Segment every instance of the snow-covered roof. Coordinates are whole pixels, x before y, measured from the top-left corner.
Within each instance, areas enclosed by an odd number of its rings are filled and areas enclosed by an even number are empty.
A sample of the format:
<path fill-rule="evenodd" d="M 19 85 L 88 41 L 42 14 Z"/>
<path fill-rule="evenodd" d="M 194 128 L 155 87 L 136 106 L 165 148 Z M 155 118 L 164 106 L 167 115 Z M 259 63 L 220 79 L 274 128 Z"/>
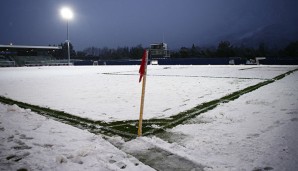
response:
<path fill-rule="evenodd" d="M 50 49 L 57 50 L 55 49 L 60 49 L 63 47 L 57 46 L 37 46 L 21 45 L 0 45 L 0 48 L 8 48 L 23 49 Z"/>

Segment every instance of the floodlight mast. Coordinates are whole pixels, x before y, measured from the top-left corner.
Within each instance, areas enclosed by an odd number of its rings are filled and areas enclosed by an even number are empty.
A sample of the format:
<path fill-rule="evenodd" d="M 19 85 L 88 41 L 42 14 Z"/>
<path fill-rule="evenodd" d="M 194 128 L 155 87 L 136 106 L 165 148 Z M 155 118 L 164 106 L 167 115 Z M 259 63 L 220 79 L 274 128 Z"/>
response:
<path fill-rule="evenodd" d="M 68 50 L 68 65 L 71 65 L 70 60 L 70 47 L 69 32 L 69 19 L 70 21 L 73 17 L 73 13 L 71 9 L 66 7 L 65 7 L 61 9 L 61 14 L 62 18 L 66 19 L 67 23 L 67 39 L 66 39 Z"/>

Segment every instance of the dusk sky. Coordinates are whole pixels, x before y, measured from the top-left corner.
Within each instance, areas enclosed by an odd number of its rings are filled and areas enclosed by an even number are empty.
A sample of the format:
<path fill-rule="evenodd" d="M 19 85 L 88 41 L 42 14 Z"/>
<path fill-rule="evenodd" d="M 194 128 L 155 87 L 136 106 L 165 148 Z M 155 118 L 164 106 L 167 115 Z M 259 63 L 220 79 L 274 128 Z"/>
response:
<path fill-rule="evenodd" d="M 70 40 L 74 46 L 75 50 L 82 50 L 90 46 L 101 47 L 135 46 L 141 43 L 145 48 L 151 43 L 163 42 L 163 38 L 170 48 L 177 48 L 184 46 L 212 44 L 216 44 L 220 40 L 227 37 L 228 35 L 249 33 L 272 24 L 283 24 L 290 28 L 297 28 L 298 14 L 297 15 L 298 0 L 46 0 L 1 0 L 0 21 L 1 19 L 0 32 L 0 44 L 7 44 L 11 43 L 19 45 L 40 45 L 59 44 L 66 40 L 66 21 L 61 17 L 60 13 L 61 7 L 68 6 L 73 10 L 74 16 L 73 20 L 69 21 Z"/>

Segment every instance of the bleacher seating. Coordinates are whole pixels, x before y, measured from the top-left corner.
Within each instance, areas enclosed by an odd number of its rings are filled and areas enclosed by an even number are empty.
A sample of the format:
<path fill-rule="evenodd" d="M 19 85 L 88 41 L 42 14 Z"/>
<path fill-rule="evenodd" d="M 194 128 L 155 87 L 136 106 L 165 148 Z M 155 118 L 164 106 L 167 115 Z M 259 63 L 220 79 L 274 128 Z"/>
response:
<path fill-rule="evenodd" d="M 55 66 L 68 65 L 68 60 L 61 60 L 53 59 L 53 57 L 49 56 L 15 56 L 13 57 L 16 62 L 18 66 Z"/>
<path fill-rule="evenodd" d="M 0 58 L 0 67 L 11 67 L 15 66 L 15 61 L 14 61 L 7 57 L 1 55 Z"/>

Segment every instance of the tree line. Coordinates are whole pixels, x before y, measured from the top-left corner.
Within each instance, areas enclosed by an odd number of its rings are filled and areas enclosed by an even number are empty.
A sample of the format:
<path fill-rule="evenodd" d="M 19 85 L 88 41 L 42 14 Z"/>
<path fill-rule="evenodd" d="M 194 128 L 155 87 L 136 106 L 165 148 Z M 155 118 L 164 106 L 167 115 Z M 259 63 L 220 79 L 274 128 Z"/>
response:
<path fill-rule="evenodd" d="M 289 43 L 286 47 L 282 49 L 276 48 L 271 48 L 267 47 L 265 43 L 260 43 L 258 47 L 257 48 L 249 47 L 245 47 L 244 45 L 238 46 L 234 46 L 228 41 L 221 41 L 216 48 L 202 48 L 193 44 L 192 47 L 181 47 L 179 51 L 173 52 L 170 57 L 177 58 L 198 57 L 210 58 L 219 57 L 239 57 L 248 59 L 258 57 L 298 57 L 298 41 Z"/>
<path fill-rule="evenodd" d="M 142 57 L 143 52 L 145 48 L 141 45 L 138 45 L 134 47 L 123 47 L 113 48 L 103 47 L 105 48 L 90 47 L 86 48 L 82 51 L 75 51 L 73 46 L 70 42 L 70 55 L 72 59 L 96 60 L 107 60 L 111 59 L 115 60 L 120 59 L 138 59 Z M 58 59 L 66 59 L 68 51 L 67 47 L 67 43 L 62 43 L 58 46 L 62 46 L 62 50 L 52 52 L 52 55 Z"/>
<path fill-rule="evenodd" d="M 260 43 L 257 48 L 249 47 L 245 47 L 244 45 L 238 46 L 234 46 L 228 41 L 222 41 L 215 47 L 201 47 L 194 44 L 190 47 L 182 47 L 177 50 L 170 50 L 172 58 L 210 58 L 233 57 L 240 57 L 245 59 L 249 59 L 257 57 L 298 57 L 298 41 L 293 42 L 289 43 L 286 47 L 281 49 L 275 48 L 271 48 L 267 47 L 265 43 Z M 75 51 L 73 46 L 70 42 L 70 51 L 72 59 L 95 60 L 106 60 L 129 59 L 140 59 L 145 48 L 141 44 L 133 47 L 126 47 L 110 48 L 106 47 L 102 48 L 94 47 L 90 47 L 86 48 L 82 51 Z M 51 54 L 58 59 L 67 59 L 67 43 L 61 43 L 62 50 L 56 51 Z"/>

